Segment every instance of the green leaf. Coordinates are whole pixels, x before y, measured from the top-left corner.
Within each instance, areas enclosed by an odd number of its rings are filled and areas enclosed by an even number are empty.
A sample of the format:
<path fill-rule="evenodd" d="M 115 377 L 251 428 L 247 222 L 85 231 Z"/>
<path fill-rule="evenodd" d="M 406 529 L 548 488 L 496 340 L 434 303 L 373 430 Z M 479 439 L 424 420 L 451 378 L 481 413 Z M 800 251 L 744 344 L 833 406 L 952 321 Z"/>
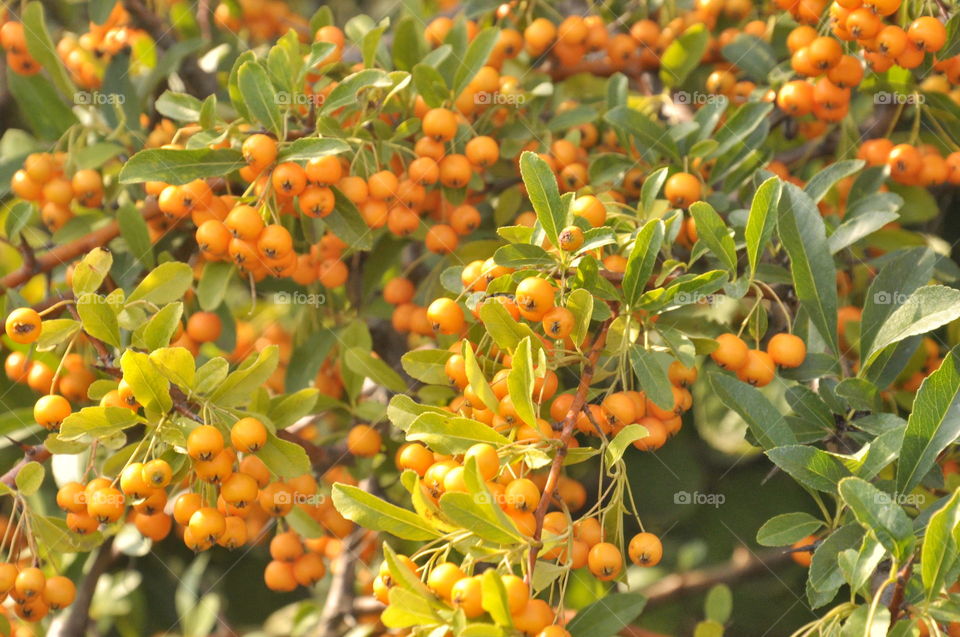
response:
<path fill-rule="evenodd" d="M 895 253 L 872 280 L 866 293 L 860 328 L 860 342 L 861 352 L 869 352 L 873 350 L 873 343 L 879 330 L 889 316 L 900 306 L 901 302 L 932 278 L 937 257 L 933 251 L 926 247 L 919 247 Z"/>
<path fill-rule="evenodd" d="M 892 497 L 866 481 L 855 477 L 843 479 L 839 484 L 839 493 L 860 524 L 900 561 L 912 551 L 915 539 L 911 520 L 900 506 Z"/>
<path fill-rule="evenodd" d="M 20 113 L 40 139 L 53 140 L 60 138 L 69 128 L 77 123 L 76 117 L 62 100 L 46 77 L 40 74 L 25 76 L 10 72 L 7 76 L 9 91 L 16 101 Z"/>
<path fill-rule="evenodd" d="M 412 512 L 384 501 L 371 494 L 351 485 L 337 483 L 332 486 L 333 504 L 340 514 L 364 528 L 388 533 L 403 539 L 418 541 L 434 540 L 439 536 L 438 532 L 424 520 Z"/>
<path fill-rule="evenodd" d="M 670 136 L 665 128 L 643 113 L 626 106 L 619 106 L 610 110 L 604 115 L 604 119 L 612 125 L 623 130 L 633 136 L 636 140 L 640 149 L 651 151 L 659 155 L 665 156 L 675 162 L 680 163 L 680 156 L 676 144 Z"/>
<path fill-rule="evenodd" d="M 910 493 L 935 464 L 937 455 L 960 436 L 960 347 L 956 347 L 947 354 L 938 369 L 926 377 L 916 394 L 905 432 L 897 468 L 897 489 L 899 493 Z"/>
<path fill-rule="evenodd" d="M 43 2 L 34 1 L 28 3 L 24 8 L 21 16 L 27 48 L 30 54 L 50 76 L 58 90 L 67 98 L 72 98 L 76 89 L 68 74 L 46 27 Z"/>
<path fill-rule="evenodd" d="M 870 351 L 863 358 L 865 366 L 870 365 L 884 348 L 912 336 L 927 333 L 960 318 L 960 290 L 940 285 L 929 285 L 920 288 L 907 297 L 885 320 L 878 330 Z M 894 298 L 890 301 L 896 304 L 899 299 Z"/>
<path fill-rule="evenodd" d="M 420 349 L 405 353 L 401 358 L 401 364 L 405 372 L 411 377 L 428 384 L 447 385 L 451 382 L 445 371 L 446 362 L 454 353 L 444 349 Z"/>
<path fill-rule="evenodd" d="M 463 454 L 473 445 L 479 443 L 487 443 L 499 448 L 510 443 L 508 439 L 483 423 L 475 420 L 455 416 L 449 413 L 426 412 L 421 414 L 414 419 L 407 429 L 407 440 L 422 442 L 438 453 L 451 454 Z"/>
<path fill-rule="evenodd" d="M 605 450 L 605 462 L 607 466 L 612 466 L 621 460 L 623 455 L 629 446 L 634 442 L 648 436 L 649 432 L 646 428 L 638 424 L 630 424 L 623 428 L 608 444 Z"/>
<path fill-rule="evenodd" d="M 167 90 L 157 99 L 154 105 L 158 113 L 177 121 L 189 123 L 194 123 L 199 120 L 202 107 L 201 101 L 195 97 L 188 94 Z"/>
<path fill-rule="evenodd" d="M 78 298 L 88 293 L 96 292 L 109 272 L 113 262 L 113 256 L 111 252 L 101 247 L 97 247 L 87 253 L 74 270 L 72 287 L 74 294 Z"/>
<path fill-rule="evenodd" d="M 469 531 L 485 541 L 500 545 L 511 545 L 520 541 L 520 537 L 503 526 L 500 520 L 487 509 L 483 508 L 475 502 L 473 494 L 458 492 L 447 492 L 441 496 L 439 503 L 440 509 L 451 522 Z"/>
<path fill-rule="evenodd" d="M 193 390 L 196 385 L 196 371 L 195 366 L 196 362 L 190 351 L 182 347 L 160 347 L 149 354 L 149 359 L 166 379 L 188 392 Z"/>
<path fill-rule="evenodd" d="M 737 268 L 736 248 L 732 234 L 722 219 L 708 202 L 699 201 L 692 204 L 689 209 L 695 221 L 699 238 L 721 262 L 731 274 L 731 278 L 736 278 Z"/>
<path fill-rule="evenodd" d="M 395 586 L 389 590 L 389 603 L 379 618 L 387 628 L 425 627 L 435 625 L 441 622 L 427 598 L 416 594 L 405 588 Z M 444 628 L 444 633 L 448 629 Z"/>
<path fill-rule="evenodd" d="M 628 258 L 622 284 L 622 289 L 626 303 L 630 306 L 638 302 L 642 295 L 652 272 L 664 238 L 665 228 L 661 219 L 652 219 L 643 226 L 638 233 Z"/>
<path fill-rule="evenodd" d="M 386 72 L 380 69 L 364 69 L 345 78 L 331 91 L 320 110 L 320 114 L 327 114 L 343 106 L 354 105 L 360 101 L 359 92 L 370 87 L 385 88 L 391 86 L 392 81 Z"/>
<path fill-rule="evenodd" d="M 339 154 L 349 152 L 351 147 L 346 141 L 335 138 L 324 138 L 310 137 L 295 140 L 279 152 L 278 160 L 283 161 L 304 162 L 314 158 Z"/>
<path fill-rule="evenodd" d="M 557 259 L 539 246 L 527 244 L 514 243 L 499 247 L 493 257 L 496 264 L 516 269 L 549 267 L 556 264 Z"/>
<path fill-rule="evenodd" d="M 126 242 L 131 253 L 147 268 L 152 268 L 156 265 L 149 233 L 148 227 L 141 213 L 133 205 L 122 205 L 117 212 L 117 220 L 121 235 Z"/>
<path fill-rule="evenodd" d="M 954 533 L 960 523 L 960 490 L 955 490 L 947 502 L 930 517 L 923 539 L 921 557 L 921 575 L 928 602 L 941 594 L 948 574 L 956 564 L 958 556 L 958 546 Z"/>
<path fill-rule="evenodd" d="M 19 234 L 27 225 L 33 216 L 35 209 L 34 205 L 27 201 L 18 201 L 9 208 L 5 222 L 5 237 L 15 240 Z"/>
<path fill-rule="evenodd" d="M 312 332 L 302 344 L 298 346 L 298 356 L 292 357 L 287 369 L 285 380 L 285 389 L 289 392 L 303 388 L 314 381 L 325 359 L 337 340 L 335 333 L 331 329 L 323 328 Z"/>
<path fill-rule="evenodd" d="M 198 301 L 202 310 L 207 311 L 215 311 L 222 303 L 234 271 L 233 264 L 226 262 L 212 262 L 205 263 L 196 291 Z"/>
<path fill-rule="evenodd" d="M 249 403 L 255 390 L 266 382 L 274 372 L 279 362 L 279 348 L 275 345 L 271 345 L 261 351 L 255 359 L 248 359 L 243 366 L 228 375 L 225 380 L 216 387 L 209 397 L 214 403 L 224 407 L 233 407 Z"/>
<path fill-rule="evenodd" d="M 257 455 L 275 476 L 285 479 L 291 479 L 305 474 L 311 471 L 310 459 L 301 445 L 282 439 L 271 433 L 268 437 L 265 445 L 257 451 Z"/>
<path fill-rule="evenodd" d="M 481 400 L 486 408 L 492 410 L 496 410 L 499 400 L 493 391 L 480 366 L 473 351 L 472 344 L 465 340 L 463 341 L 461 352 L 465 362 L 465 370 L 469 385 L 473 391 Z"/>
<path fill-rule="evenodd" d="M 460 95 L 479 71 L 486 63 L 497 41 L 500 31 L 493 27 L 486 27 L 475 35 L 462 59 L 454 77 L 453 88 L 454 95 Z"/>
<path fill-rule="evenodd" d="M 804 191 L 814 203 L 819 203 L 829 191 L 838 181 L 855 173 L 862 169 L 865 164 L 863 160 L 856 159 L 852 160 L 842 160 L 831 164 L 814 175 L 803 188 Z"/>
<path fill-rule="evenodd" d="M 483 609 L 487 612 L 497 625 L 509 628 L 513 626 L 511 614 L 509 608 L 507 594 L 501 578 L 495 569 L 488 569 L 483 573 L 481 582 L 482 588 L 481 603 Z"/>
<path fill-rule="evenodd" d="M 796 444 L 797 440 L 788 423 L 767 398 L 757 389 L 721 372 L 710 372 L 708 376 L 711 387 L 723 404 L 728 408 L 738 413 L 747 424 L 753 436 L 764 449 Z"/>
<path fill-rule="evenodd" d="M 530 336 L 537 337 L 528 325 L 520 323 L 513 318 L 502 304 L 494 302 L 487 302 L 480 306 L 479 312 L 481 320 L 496 344 L 502 349 L 512 352 L 523 338 Z M 539 339 L 535 340 L 530 340 L 537 349 L 541 348 Z"/>
<path fill-rule="evenodd" d="M 71 338 L 81 330 L 81 322 L 71 319 L 46 319 L 43 321 L 41 334 L 36 342 L 36 347 L 38 351 L 48 351 L 54 349 Z"/>
<path fill-rule="evenodd" d="M 366 224 L 355 205 L 337 188 L 332 188 L 335 196 L 335 206 L 333 211 L 323 219 L 332 232 L 355 250 L 370 250 L 372 246 L 372 235 L 370 229 Z"/>
<path fill-rule="evenodd" d="M 766 180 L 755 192 L 744 232 L 747 246 L 747 254 L 750 266 L 751 278 L 755 275 L 763 252 L 775 227 L 777 219 L 777 210 L 781 196 L 782 184 L 778 177 L 774 176 Z"/>
<path fill-rule="evenodd" d="M 105 296 L 92 293 L 85 293 L 76 300 L 76 308 L 85 332 L 115 347 L 120 347 L 121 343 L 117 312 L 119 308 L 113 303 L 114 299 L 113 295 Z"/>
<path fill-rule="evenodd" d="M 700 63 L 709 42 L 709 32 L 704 24 L 698 23 L 688 28 L 666 48 L 661 57 L 660 64 L 660 77 L 665 85 L 672 87 L 681 85 L 687 77 Z"/>
<path fill-rule="evenodd" d="M 827 593 L 825 601 L 821 596 L 817 605 L 821 605 L 831 600 L 844 582 L 843 576 L 839 567 L 838 556 L 842 551 L 854 547 L 863 537 L 864 533 L 862 528 L 855 524 L 849 524 L 839 528 L 822 540 L 814 551 L 808 574 L 808 581 L 807 592 L 810 599 L 811 588 L 813 592 Z"/>
<path fill-rule="evenodd" d="M 705 609 L 707 618 L 722 625 L 728 621 L 732 612 L 733 600 L 732 593 L 729 587 L 724 584 L 716 584 L 708 591 L 705 603 Z"/>
<path fill-rule="evenodd" d="M 394 31 L 394 38 L 392 50 L 393 63 L 397 69 L 410 72 L 422 58 L 424 54 L 424 44 L 422 40 L 421 31 L 418 27 L 412 15 L 405 15 L 398 20 Z"/>
<path fill-rule="evenodd" d="M 524 151 L 519 162 L 521 174 L 527 193 L 538 219 L 552 245 L 559 245 L 558 232 L 566 225 L 567 211 L 561 200 L 556 176 L 544 160 L 538 155 L 530 151 Z"/>
<path fill-rule="evenodd" d="M 344 353 L 344 362 L 350 370 L 378 384 L 395 393 L 406 393 L 408 389 L 407 385 L 399 374 L 388 366 L 384 361 L 373 356 L 371 352 L 362 347 L 351 347 Z"/>
<path fill-rule="evenodd" d="M 437 69 L 425 64 L 421 63 L 414 66 L 412 72 L 412 79 L 417 91 L 427 104 L 432 108 L 440 107 L 449 97 L 449 90 L 446 85 L 444 79 Z"/>
<path fill-rule="evenodd" d="M 825 228 L 817 207 L 803 191 L 791 183 L 785 183 L 779 210 L 778 229 L 781 240 L 790 258 L 792 277 L 797 296 L 817 330 L 833 352 L 838 353 L 836 273 L 833 258 L 827 247 Z"/>
<path fill-rule="evenodd" d="M 168 304 L 162 308 L 145 324 L 142 334 L 142 341 L 145 349 L 152 350 L 167 346 L 176 331 L 182 317 L 183 307 L 182 303 L 177 302 Z"/>
<path fill-rule="evenodd" d="M 143 300 L 158 305 L 165 304 L 180 300 L 190 288 L 193 280 L 193 270 L 188 264 L 180 262 L 166 262 L 154 269 L 140 282 L 127 299 L 127 305 L 139 300 Z"/>
<path fill-rule="evenodd" d="M 748 78 L 756 82 L 765 83 L 770 72 L 776 65 L 777 61 L 772 46 L 765 41 L 751 34 L 741 33 L 728 44 L 721 49 L 723 56 L 729 61 L 744 71 Z"/>
<path fill-rule="evenodd" d="M 62 422 L 58 439 L 67 441 L 108 437 L 136 424 L 141 420 L 134 412 L 129 409 L 117 407 L 88 407 L 73 413 Z"/>
<path fill-rule="evenodd" d="M 835 493 L 840 480 L 852 475 L 849 469 L 836 457 L 815 447 L 804 445 L 786 445 L 767 450 L 766 455 L 779 467 L 801 484 L 815 490 L 831 493 Z"/>
<path fill-rule="evenodd" d="M 757 533 L 757 543 L 763 546 L 785 546 L 790 545 L 812 534 L 823 526 L 824 522 L 807 513 L 797 512 L 778 515 L 766 521 Z"/>
<path fill-rule="evenodd" d="M 149 355 L 127 349 L 120 358 L 120 366 L 123 373 L 123 378 L 130 386 L 137 401 L 146 408 L 166 413 L 173 407 L 167 379 L 163 376 Z"/>
<path fill-rule="evenodd" d="M 522 421 L 532 427 L 536 427 L 537 413 L 533 400 L 534 377 L 531 342 L 530 337 L 525 337 L 519 344 L 512 355 L 512 365 L 507 377 L 508 394 L 518 415 Z M 465 343 L 465 349 L 470 349 L 469 344 Z"/>
<path fill-rule="evenodd" d="M 42 484 L 46 473 L 45 468 L 39 463 L 34 461 L 30 461 L 20 468 L 15 477 L 15 483 L 18 491 L 24 496 L 30 496 L 36 493 Z"/>
<path fill-rule="evenodd" d="M 267 414 L 277 430 L 284 429 L 294 424 L 313 410 L 318 401 L 319 391 L 314 388 L 304 388 L 294 393 L 274 399 Z"/>
<path fill-rule="evenodd" d="M 669 409 L 675 407 L 673 391 L 667 375 L 667 368 L 669 364 L 670 356 L 663 352 L 654 352 L 646 350 L 642 345 L 637 344 L 630 347 L 629 356 L 632 368 L 637 377 L 638 382 L 650 400 L 662 408 Z"/>
<path fill-rule="evenodd" d="M 259 123 L 276 134 L 278 138 L 282 137 L 284 130 L 284 120 L 280 110 L 277 96 L 266 70 L 258 63 L 254 61 L 249 61 L 244 63 L 239 67 L 237 75 L 237 84 L 247 110 Z"/>
<path fill-rule="evenodd" d="M 642 213 L 649 217 L 652 213 L 653 208 L 658 195 L 666 180 L 669 175 L 669 167 L 666 166 L 655 171 L 646 177 L 641 188 L 640 205 Z"/>
<path fill-rule="evenodd" d="M 881 210 L 877 210 L 868 214 L 847 217 L 828 238 L 829 249 L 831 254 L 835 254 L 882 228 L 889 223 L 895 221 L 900 217 L 899 213 Z"/>
<path fill-rule="evenodd" d="M 181 185 L 200 178 L 225 176 L 244 165 L 240 151 L 231 149 L 213 149 L 209 148 L 191 149 L 172 149 L 157 148 L 143 150 L 132 156 L 124 165 L 120 172 L 119 179 L 122 184 L 138 183 L 148 181 L 161 181 L 174 185 Z"/>
<path fill-rule="evenodd" d="M 572 637 L 607 637 L 618 634 L 622 629 L 632 624 L 643 610 L 646 603 L 646 598 L 638 592 L 629 592 L 625 593 L 611 593 L 599 599 L 595 602 L 578 611 L 574 618 L 566 626 Z"/>
<path fill-rule="evenodd" d="M 571 334 L 571 338 L 574 344 L 578 346 L 583 342 L 589 328 L 590 321 L 593 314 L 594 298 L 586 289 L 578 288 L 570 293 L 567 298 L 565 307 L 574 315 L 574 326 Z"/>

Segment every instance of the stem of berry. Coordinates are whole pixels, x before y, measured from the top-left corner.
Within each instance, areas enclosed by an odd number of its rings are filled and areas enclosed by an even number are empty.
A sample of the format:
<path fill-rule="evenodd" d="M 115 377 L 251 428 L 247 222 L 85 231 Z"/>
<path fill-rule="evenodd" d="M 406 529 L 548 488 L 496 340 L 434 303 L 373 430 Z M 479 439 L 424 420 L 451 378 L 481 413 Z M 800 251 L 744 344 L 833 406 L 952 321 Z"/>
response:
<path fill-rule="evenodd" d="M 533 543 L 530 550 L 527 577 L 528 584 L 532 583 L 533 573 L 540 548 L 544 519 L 552 496 L 556 491 L 565 458 L 568 452 L 568 446 L 578 416 L 586 400 L 587 394 L 595 371 L 595 367 L 605 344 L 608 329 L 612 321 L 612 317 L 601 325 L 583 368 L 581 379 L 569 410 L 563 421 L 560 439 L 561 444 L 553 460 L 547 480 L 545 484 L 542 497 L 535 512 L 535 529 L 532 537 Z"/>

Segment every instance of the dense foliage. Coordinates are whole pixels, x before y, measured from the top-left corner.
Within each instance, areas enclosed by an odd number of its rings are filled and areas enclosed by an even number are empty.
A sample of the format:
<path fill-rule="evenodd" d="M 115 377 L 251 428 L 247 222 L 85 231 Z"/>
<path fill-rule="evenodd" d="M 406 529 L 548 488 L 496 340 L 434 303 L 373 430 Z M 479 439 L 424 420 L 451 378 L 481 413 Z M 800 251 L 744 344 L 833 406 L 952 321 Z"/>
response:
<path fill-rule="evenodd" d="M 5 326 L 0 501 L 0 630 L 3 634 L 366 635 L 537 637 L 688 635 L 960 635 L 960 267 L 953 261 L 960 152 L 960 20 L 950 3 L 909 0 L 616 2 L 590 7 L 536 1 L 408 3 L 372 17 L 274 0 L 30 2 L 5 7 L 0 42 L 6 56 L 0 147 L 3 234 L 0 249 Z"/>

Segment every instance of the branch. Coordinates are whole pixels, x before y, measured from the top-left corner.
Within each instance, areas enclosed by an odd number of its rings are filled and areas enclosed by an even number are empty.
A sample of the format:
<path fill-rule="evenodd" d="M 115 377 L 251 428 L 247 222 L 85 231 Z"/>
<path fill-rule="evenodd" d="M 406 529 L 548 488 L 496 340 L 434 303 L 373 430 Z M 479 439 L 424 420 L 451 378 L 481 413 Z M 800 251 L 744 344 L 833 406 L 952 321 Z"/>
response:
<path fill-rule="evenodd" d="M 536 523 L 533 537 L 533 544 L 530 550 L 527 578 L 528 582 L 532 582 L 537 556 L 540 550 L 544 519 L 552 497 L 557 488 L 565 457 L 567 456 L 569 442 L 574 430 L 574 426 L 581 409 L 585 404 L 588 391 L 595 371 L 595 367 L 605 344 L 608 329 L 612 321 L 612 317 L 601 325 L 583 369 L 581 379 L 573 401 L 563 422 L 559 448 L 556 453 L 543 490 L 543 495 L 534 514 Z"/>
<path fill-rule="evenodd" d="M 890 603 L 888 607 L 890 612 L 891 622 L 896 622 L 901 613 L 904 599 L 905 586 L 911 575 L 915 555 L 911 555 L 907 562 L 898 573 L 896 584 Z"/>
<path fill-rule="evenodd" d="M 25 449 L 23 458 L 16 463 L 4 474 L 0 478 L 0 482 L 11 488 L 16 488 L 16 478 L 20 471 L 30 462 L 37 462 L 42 463 L 51 457 L 51 452 L 42 444 L 30 446 Z"/>
<path fill-rule="evenodd" d="M 115 561 L 120 553 L 113 548 L 113 537 L 109 537 L 99 548 L 96 556 L 89 570 L 78 587 L 75 600 L 71 605 L 68 612 L 61 615 L 54 622 L 47 633 L 48 637 L 72 637 L 86 634 L 89 620 L 89 610 L 99 579 Z"/>
<path fill-rule="evenodd" d="M 337 560 L 331 566 L 333 575 L 316 635 L 330 635 L 343 634 L 339 629 L 344 617 L 352 616 L 355 603 L 354 577 L 357 560 L 355 555 L 367 533 L 362 527 L 356 526 L 346 539 Z M 371 475 L 360 482 L 360 488 L 370 493 L 377 488 L 375 477 Z"/>
<path fill-rule="evenodd" d="M 54 247 L 34 259 L 32 263 L 30 259 L 26 259 L 20 268 L 0 279 L 0 293 L 23 284 L 37 274 L 48 272 L 58 266 L 67 264 L 95 248 L 104 246 L 119 235 L 120 229 L 117 221 L 113 220 L 104 226 L 74 241 Z M 145 220 L 149 220 L 161 213 L 157 206 L 150 206 L 143 214 Z"/>
<path fill-rule="evenodd" d="M 717 584 L 730 583 L 749 576 L 771 571 L 790 560 L 790 551 L 772 550 L 756 554 L 743 546 L 739 546 L 734 551 L 730 560 L 726 563 L 698 570 L 668 575 L 640 591 L 646 596 L 648 605 L 664 604 L 683 596 L 705 590 Z"/>

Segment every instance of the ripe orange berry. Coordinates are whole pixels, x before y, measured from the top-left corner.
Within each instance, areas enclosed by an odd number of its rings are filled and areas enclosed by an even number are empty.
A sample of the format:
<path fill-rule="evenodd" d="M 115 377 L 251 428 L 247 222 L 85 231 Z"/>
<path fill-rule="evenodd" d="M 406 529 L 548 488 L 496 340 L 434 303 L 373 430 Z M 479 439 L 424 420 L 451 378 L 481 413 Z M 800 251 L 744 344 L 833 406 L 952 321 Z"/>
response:
<path fill-rule="evenodd" d="M 670 365 L 668 369 L 668 378 L 673 385 L 681 387 L 687 387 L 697 380 L 698 372 L 696 367 L 687 367 L 678 360 L 674 360 Z"/>
<path fill-rule="evenodd" d="M 595 228 L 604 224 L 606 220 L 606 208 L 602 201 L 593 195 L 585 195 L 576 198 L 570 205 L 570 213 L 587 220 L 591 227 Z M 578 249 L 579 247 L 571 249 Z"/>
<path fill-rule="evenodd" d="M 224 442 L 222 434 L 216 427 L 209 425 L 200 425 L 189 433 L 187 440 L 187 447 L 188 453 L 194 460 L 203 461 L 208 461 L 212 459 L 224 449 Z"/>
<path fill-rule="evenodd" d="M 465 615 L 469 620 L 483 615 L 485 611 L 482 605 L 482 587 L 480 577 L 465 577 L 455 582 L 451 588 L 450 599 L 454 606 L 463 610 Z"/>
<path fill-rule="evenodd" d="M 33 309 L 24 307 L 16 309 L 8 315 L 5 324 L 5 330 L 8 337 L 16 343 L 27 344 L 35 342 L 41 333 L 42 327 L 42 320 L 38 313 Z"/>
<path fill-rule="evenodd" d="M 623 564 L 623 558 L 618 548 L 611 543 L 602 542 L 593 546 L 590 550 L 588 556 L 588 566 L 590 570 L 596 577 L 602 581 L 608 581 L 614 579 L 621 571 Z"/>
<path fill-rule="evenodd" d="M 298 164 L 294 162 L 285 162 L 276 166 L 271 175 L 271 182 L 274 189 L 283 196 L 292 198 L 300 194 L 305 189 L 307 182 L 307 178 L 305 170 Z"/>
<path fill-rule="evenodd" d="M 496 162 L 499 157 L 499 146 L 494 138 L 487 136 L 479 136 L 472 139 L 466 144 L 465 149 L 466 156 L 472 164 L 481 167 L 485 167 L 491 165 Z"/>
<path fill-rule="evenodd" d="M 172 478 L 172 469 L 168 462 L 162 459 L 153 459 L 144 464 L 141 472 L 143 480 L 149 485 L 154 488 L 164 488 L 169 484 Z"/>
<path fill-rule="evenodd" d="M 472 167 L 467 157 L 461 154 L 448 154 L 441 159 L 439 165 L 439 178 L 441 183 L 449 188 L 462 188 L 466 186 L 470 179 L 472 172 Z"/>
<path fill-rule="evenodd" d="M 664 187 L 664 194 L 672 206 L 682 208 L 686 208 L 694 202 L 700 199 L 701 193 L 701 188 L 700 181 L 693 175 L 689 173 L 679 172 L 670 176 L 667 180 Z"/>
<path fill-rule="evenodd" d="M 86 492 L 84 486 L 77 482 L 68 482 L 59 489 L 56 497 L 57 505 L 62 509 L 68 512 L 79 513 L 86 513 Z"/>
<path fill-rule="evenodd" d="M 456 249 L 459 242 L 458 236 L 454 229 L 450 226 L 445 224 L 436 224 L 429 229 L 425 238 L 425 246 L 432 252 L 439 254 L 447 254 Z"/>
<path fill-rule="evenodd" d="M 531 480 L 527 478 L 519 478 L 510 482 L 506 487 L 505 494 L 506 503 L 509 508 L 518 512 L 528 512 L 536 509 L 540 500 L 540 492 L 535 483 Z"/>
<path fill-rule="evenodd" d="M 574 326 L 575 319 L 571 311 L 562 307 L 554 307 L 545 314 L 542 320 L 544 331 L 547 336 L 554 339 L 564 339 L 571 334 Z"/>
<path fill-rule="evenodd" d="M 496 448 L 489 444 L 483 443 L 478 443 L 471 446 L 467 451 L 465 455 L 465 463 L 467 458 L 474 458 L 479 472 L 482 478 L 486 481 L 492 480 L 500 472 L 500 460 Z"/>
<path fill-rule="evenodd" d="M 516 303 L 521 310 L 532 314 L 539 314 L 541 319 L 554 305 L 554 295 L 555 291 L 553 285 L 545 279 L 537 277 L 528 277 L 518 284 L 515 295 Z"/>
<path fill-rule="evenodd" d="M 584 242 L 584 233 L 578 226 L 567 226 L 559 233 L 558 242 L 561 249 L 568 252 L 574 252 L 580 249 Z"/>
<path fill-rule="evenodd" d="M 813 549 L 795 550 L 804 547 L 810 547 L 816 544 L 817 540 L 816 536 L 810 535 L 794 543 L 791 548 L 794 549 L 790 554 L 792 560 L 799 565 L 805 567 L 809 567 L 812 559 Z"/>
<path fill-rule="evenodd" d="M 766 351 L 775 364 L 787 368 L 794 368 L 802 364 L 806 354 L 806 346 L 803 340 L 799 337 L 795 335 L 787 333 L 779 333 L 771 338 L 768 343 Z"/>
<path fill-rule="evenodd" d="M 946 29 L 943 23 L 933 16 L 922 16 L 913 21 L 907 30 L 907 37 L 917 48 L 929 52 L 935 52 L 940 50 L 945 44 L 947 35 Z"/>
<path fill-rule="evenodd" d="M 298 585 L 293 565 L 289 563 L 276 560 L 272 560 L 266 567 L 264 571 L 264 581 L 267 587 L 271 590 L 279 592 L 289 592 L 295 590 Z"/>
<path fill-rule="evenodd" d="M 633 446 L 643 451 L 655 451 L 665 444 L 668 434 L 666 429 L 662 421 L 656 418 L 648 416 L 640 419 L 637 424 L 642 426 L 647 430 L 648 435 L 635 441 Z"/>
<path fill-rule="evenodd" d="M 33 413 L 35 421 L 46 429 L 52 429 L 58 426 L 65 418 L 71 414 L 72 410 L 69 402 L 62 396 L 54 394 L 49 394 L 38 399 L 34 406 Z"/>
<path fill-rule="evenodd" d="M 718 348 L 711 353 L 711 357 L 719 366 L 732 371 L 736 371 L 743 367 L 747 361 L 747 353 L 749 349 L 744 341 L 734 334 L 730 333 L 726 333 L 717 337 Z"/>
<path fill-rule="evenodd" d="M 342 168 L 340 160 L 334 155 L 326 155 L 328 156 L 315 157 L 310 159 L 305 166 L 305 170 L 307 178 L 310 183 L 322 186 L 331 186 L 336 184 L 342 177 Z"/>
<path fill-rule="evenodd" d="M 230 437 L 232 446 L 240 452 L 249 453 L 254 453 L 265 445 L 269 434 L 266 428 L 260 420 L 252 417 L 246 417 L 237 421 L 231 428 Z"/>
<path fill-rule="evenodd" d="M 87 513 L 101 523 L 111 523 L 116 521 L 123 515 L 125 500 L 123 495 L 118 489 L 111 487 L 103 487 L 88 493 Z"/>
<path fill-rule="evenodd" d="M 290 255 L 293 251 L 293 240 L 289 230 L 278 224 L 272 224 L 265 227 L 257 239 L 257 249 L 268 259 L 280 259 Z"/>
<path fill-rule="evenodd" d="M 775 374 L 775 364 L 770 355 L 763 351 L 750 349 L 747 354 L 747 358 L 744 366 L 737 370 L 737 375 L 740 380 L 759 387 L 763 387 L 771 382 Z"/>
<path fill-rule="evenodd" d="M 448 562 L 443 562 L 435 566 L 430 572 L 427 578 L 427 586 L 436 594 L 442 598 L 448 600 L 451 598 L 451 594 L 454 584 L 458 581 L 468 576 L 455 564 Z"/>
<path fill-rule="evenodd" d="M 74 600 L 76 596 L 76 589 L 74 584 L 69 578 L 57 575 L 47 579 L 44 586 L 43 595 L 44 602 L 53 610 L 58 610 L 70 605 Z"/>
<path fill-rule="evenodd" d="M 220 317 L 216 314 L 212 312 L 202 312 L 196 312 L 189 317 L 186 329 L 187 335 L 195 342 L 200 343 L 213 342 L 220 338 L 222 327 L 222 323 Z"/>
<path fill-rule="evenodd" d="M 255 241 L 264 228 L 264 223 L 260 213 L 255 208 L 245 205 L 240 205 L 233 208 L 228 214 L 223 223 L 233 236 L 244 241 Z"/>
<path fill-rule="evenodd" d="M 442 297 L 433 301 L 427 309 L 427 318 L 434 331 L 444 334 L 457 334 L 461 332 L 465 325 L 465 321 L 462 308 L 452 299 Z"/>
<path fill-rule="evenodd" d="M 215 543 L 225 530 L 226 526 L 224 515 L 220 511 L 215 508 L 209 507 L 201 507 L 191 515 L 188 524 L 188 528 L 196 539 L 211 544 Z"/>
<path fill-rule="evenodd" d="M 660 561 L 662 557 L 662 545 L 660 540 L 656 535 L 646 532 L 642 532 L 635 535 L 630 541 L 628 547 L 628 554 L 632 562 L 637 565 L 647 567 L 656 566 Z"/>
<path fill-rule="evenodd" d="M 270 543 L 269 550 L 271 557 L 275 560 L 292 563 L 298 560 L 304 553 L 304 547 L 298 534 L 292 530 L 276 534 Z"/>
<path fill-rule="evenodd" d="M 259 173 L 274 162 L 277 156 L 277 146 L 275 140 L 263 134 L 254 134 L 245 140 L 241 147 L 242 154 L 248 166 L 254 169 L 254 173 Z"/>
<path fill-rule="evenodd" d="M 382 437 L 378 431 L 369 425 L 359 424 L 353 427 L 348 434 L 347 439 L 347 447 L 350 453 L 359 457 L 372 457 L 379 453 L 382 443 Z"/>
<path fill-rule="evenodd" d="M 414 470 L 421 478 L 434 463 L 433 453 L 421 445 L 416 443 L 411 443 L 400 449 L 397 455 L 397 462 L 398 468 Z"/>
<path fill-rule="evenodd" d="M 13 589 L 20 597 L 27 599 L 37 596 L 42 595 L 45 587 L 46 578 L 42 571 L 36 567 L 29 567 L 20 571 L 15 578 Z"/>
<path fill-rule="evenodd" d="M 451 140 L 456 133 L 457 127 L 457 119 L 455 114 L 450 110 L 443 108 L 432 108 L 422 117 L 422 130 L 425 135 L 438 142 L 446 142 Z"/>
<path fill-rule="evenodd" d="M 399 305 L 411 302 L 415 292 L 415 287 L 411 280 L 404 277 L 393 277 L 384 287 L 383 294 L 385 302 L 395 305 Z"/>

